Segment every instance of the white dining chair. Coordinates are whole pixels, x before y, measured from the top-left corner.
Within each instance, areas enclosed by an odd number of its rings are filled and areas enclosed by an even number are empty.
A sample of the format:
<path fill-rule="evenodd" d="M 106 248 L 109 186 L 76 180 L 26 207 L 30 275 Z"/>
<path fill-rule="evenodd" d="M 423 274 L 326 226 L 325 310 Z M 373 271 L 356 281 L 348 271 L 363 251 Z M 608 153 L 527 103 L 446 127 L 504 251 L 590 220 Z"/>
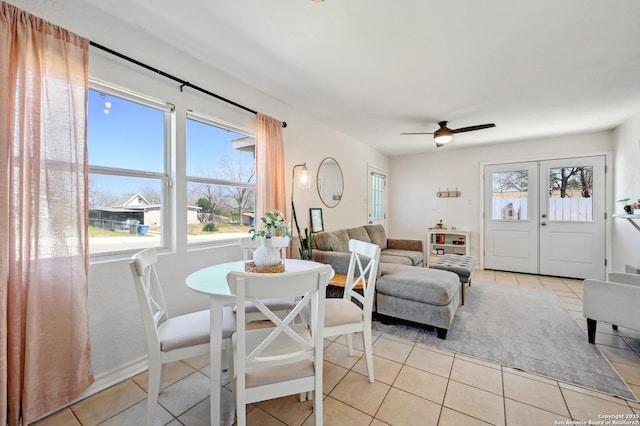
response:
<path fill-rule="evenodd" d="M 293 298 L 275 298 L 271 297 L 262 301 L 280 318 L 284 318 L 295 306 L 295 302 Z M 250 260 L 253 251 L 261 245 L 260 238 L 253 239 L 248 237 L 240 239 L 240 245 L 243 251 L 243 259 L 245 262 Z M 252 304 L 248 301 L 246 311 L 246 322 L 266 320 L 263 314 Z M 272 237 L 272 246 L 281 250 L 281 258 L 286 259 L 286 249 L 288 248 L 290 240 L 289 237 Z"/>
<path fill-rule="evenodd" d="M 159 278 L 155 266 L 158 259 L 155 248 L 150 248 L 137 253 L 131 258 L 130 265 L 140 308 L 142 314 L 148 350 L 148 389 L 146 425 L 150 426 L 154 424 L 156 408 L 164 376 L 166 364 L 175 361 L 210 353 L 210 310 L 204 310 L 173 317 L 169 317 Z M 223 333 L 222 337 L 225 342 L 227 365 L 231 362 L 230 338 L 235 330 L 235 317 L 230 307 L 225 307 L 223 313 Z"/>
<path fill-rule="evenodd" d="M 346 337 L 349 356 L 353 356 L 353 347 L 352 334 L 362 332 L 369 382 L 374 383 L 374 374 L 372 348 L 372 335 L 371 326 L 374 295 L 380 255 L 380 247 L 374 244 L 352 239 L 348 242 L 351 255 L 344 290 L 343 298 L 330 298 L 326 300 L 324 331 L 324 337 L 330 337 L 342 335 Z M 362 289 L 362 295 L 357 291 L 358 287 Z"/>
<path fill-rule="evenodd" d="M 238 309 L 236 313 L 237 332 L 232 336 L 233 358 L 231 376 L 236 404 L 237 425 L 246 425 L 246 404 L 289 395 L 313 392 L 313 406 L 315 425 L 321 426 L 323 422 L 322 402 L 323 338 L 324 307 L 326 288 L 332 272 L 331 265 L 322 265 L 317 268 L 299 272 L 268 274 L 244 272 L 231 272 L 226 276 L 230 290 L 236 297 L 236 306 L 246 306 L 245 302 L 250 300 L 266 318 L 273 322 L 274 327 L 253 329 L 247 329 L 245 309 Z M 282 320 L 261 301 L 270 296 L 300 298 L 294 309 Z M 309 311 L 309 322 L 293 322 L 303 308 Z"/>

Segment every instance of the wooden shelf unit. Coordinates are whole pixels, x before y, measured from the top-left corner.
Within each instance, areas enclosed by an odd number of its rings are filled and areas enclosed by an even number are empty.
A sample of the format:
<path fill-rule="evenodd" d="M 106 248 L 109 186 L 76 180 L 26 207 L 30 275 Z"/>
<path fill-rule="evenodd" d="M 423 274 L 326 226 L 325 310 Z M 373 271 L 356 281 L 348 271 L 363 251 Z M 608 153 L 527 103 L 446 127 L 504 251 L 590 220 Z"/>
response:
<path fill-rule="evenodd" d="M 452 254 L 469 255 L 470 235 L 470 231 L 435 229 L 429 229 L 427 239 L 427 260 L 428 258 L 427 266 L 437 263 L 444 254 Z"/>

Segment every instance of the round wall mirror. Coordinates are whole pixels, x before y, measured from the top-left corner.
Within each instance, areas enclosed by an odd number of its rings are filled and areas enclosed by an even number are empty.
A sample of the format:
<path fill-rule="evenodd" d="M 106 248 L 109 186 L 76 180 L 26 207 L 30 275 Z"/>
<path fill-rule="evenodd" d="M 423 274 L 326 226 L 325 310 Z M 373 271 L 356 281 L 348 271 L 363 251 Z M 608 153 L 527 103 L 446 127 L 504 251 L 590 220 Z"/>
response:
<path fill-rule="evenodd" d="M 337 161 L 330 157 L 326 157 L 321 163 L 318 169 L 317 178 L 317 189 L 321 200 L 324 205 L 330 208 L 336 207 L 340 203 L 343 193 L 344 184 L 342 171 Z"/>

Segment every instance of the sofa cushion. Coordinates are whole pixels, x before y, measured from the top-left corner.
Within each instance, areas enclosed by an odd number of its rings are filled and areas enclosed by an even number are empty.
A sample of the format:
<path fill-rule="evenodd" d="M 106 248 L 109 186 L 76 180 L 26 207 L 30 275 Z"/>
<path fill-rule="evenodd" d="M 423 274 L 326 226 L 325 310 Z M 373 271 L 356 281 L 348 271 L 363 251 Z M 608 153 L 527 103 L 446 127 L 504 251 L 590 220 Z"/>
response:
<path fill-rule="evenodd" d="M 465 283 L 469 282 L 470 277 L 475 269 L 475 259 L 473 256 L 449 254 L 446 254 L 441 258 L 439 262 L 430 266 L 430 268 L 450 271 L 456 273 L 460 278 L 461 282 Z"/>
<path fill-rule="evenodd" d="M 371 240 L 365 228 L 361 226 L 361 227 L 352 228 L 347 230 L 350 239 L 358 240 L 364 242 L 371 243 Z"/>
<path fill-rule="evenodd" d="M 380 262 L 384 262 L 404 264 L 409 265 L 417 265 L 423 263 L 423 253 L 416 251 L 393 249 L 385 249 L 381 254 L 380 258 Z"/>
<path fill-rule="evenodd" d="M 380 263 L 389 263 L 405 265 L 413 266 L 412 262 L 411 264 L 411 259 L 407 257 L 391 255 L 388 256 L 385 254 L 386 250 L 380 253 Z"/>
<path fill-rule="evenodd" d="M 381 272 L 382 276 L 377 279 L 376 284 L 376 288 L 377 292 L 399 298 L 433 305 L 444 306 L 450 303 L 455 294 L 460 291 L 460 282 L 458 276 L 453 272 L 394 264 L 381 264 Z"/>
<path fill-rule="evenodd" d="M 343 252 L 349 252 L 349 235 L 347 230 L 339 230 L 337 231 L 316 233 L 314 237 L 316 246 L 319 250 Z"/>
<path fill-rule="evenodd" d="M 385 230 L 382 225 L 365 225 L 364 227 L 369 236 L 370 242 L 376 244 L 383 250 L 387 249 L 387 239 Z"/>

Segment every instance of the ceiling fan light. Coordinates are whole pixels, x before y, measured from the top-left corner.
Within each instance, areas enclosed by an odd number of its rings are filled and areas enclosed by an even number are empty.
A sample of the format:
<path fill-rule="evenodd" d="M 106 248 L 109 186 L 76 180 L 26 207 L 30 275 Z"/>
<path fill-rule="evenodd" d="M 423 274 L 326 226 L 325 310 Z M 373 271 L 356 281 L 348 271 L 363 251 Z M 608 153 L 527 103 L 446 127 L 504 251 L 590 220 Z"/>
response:
<path fill-rule="evenodd" d="M 453 132 L 446 127 L 446 122 L 441 122 L 440 124 L 441 128 L 435 131 L 434 135 L 434 139 L 437 144 L 443 145 L 450 142 L 453 138 Z"/>
<path fill-rule="evenodd" d="M 439 134 L 435 134 L 434 139 L 437 145 L 443 145 L 449 143 L 453 139 L 453 135 L 452 134 L 443 132 L 444 133 Z"/>

